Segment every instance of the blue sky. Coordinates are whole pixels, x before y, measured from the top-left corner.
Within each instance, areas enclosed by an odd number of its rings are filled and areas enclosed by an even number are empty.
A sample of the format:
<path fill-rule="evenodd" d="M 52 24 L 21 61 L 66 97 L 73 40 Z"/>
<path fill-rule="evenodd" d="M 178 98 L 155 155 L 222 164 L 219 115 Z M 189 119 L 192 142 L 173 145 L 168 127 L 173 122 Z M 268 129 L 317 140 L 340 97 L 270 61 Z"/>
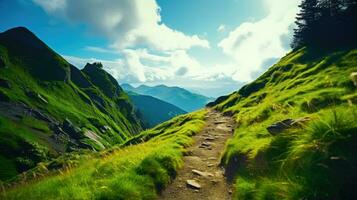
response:
<path fill-rule="evenodd" d="M 0 0 L 0 32 L 16 26 L 23 26 L 27 27 L 46 43 L 70 62 L 80 68 L 87 62 L 100 61 L 104 64 L 106 69 L 121 83 L 142 84 L 154 85 L 158 84 L 175 85 L 187 88 L 209 96 L 217 96 L 226 94 L 236 90 L 244 84 L 254 79 L 275 61 L 289 51 L 289 43 L 299 0 L 155 0 L 108 0 L 104 1 L 92 0 Z"/>

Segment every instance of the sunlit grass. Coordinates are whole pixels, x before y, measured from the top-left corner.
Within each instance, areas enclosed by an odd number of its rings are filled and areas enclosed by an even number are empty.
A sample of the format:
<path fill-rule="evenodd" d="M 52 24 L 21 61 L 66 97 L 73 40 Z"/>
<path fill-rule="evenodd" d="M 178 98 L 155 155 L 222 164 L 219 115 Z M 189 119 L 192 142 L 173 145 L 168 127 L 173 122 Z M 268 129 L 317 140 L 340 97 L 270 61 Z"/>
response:
<path fill-rule="evenodd" d="M 156 133 L 156 137 L 148 139 L 148 142 L 122 147 L 118 147 L 99 153 L 92 153 L 88 155 L 85 160 L 81 160 L 77 167 L 70 167 L 59 170 L 54 175 L 50 175 L 24 184 L 20 184 L 11 189 L 7 192 L 1 195 L 7 199 L 134 199 L 155 199 L 157 193 L 165 187 L 176 174 L 177 169 L 182 165 L 182 155 L 185 150 L 184 147 L 190 145 L 192 141 L 191 136 L 201 130 L 204 125 L 204 118 L 206 111 L 202 110 L 195 113 L 177 117 L 169 121 L 166 125 L 162 125 L 142 133 L 140 137 Z M 168 126 L 173 123 L 181 126 Z"/>
<path fill-rule="evenodd" d="M 287 55 L 254 82 L 215 105 L 216 109 L 226 113 L 231 113 L 237 122 L 234 137 L 227 142 L 221 162 L 230 169 L 233 167 L 235 176 L 235 199 L 350 199 L 357 196 L 353 188 L 357 180 L 356 173 L 356 158 L 352 156 L 356 154 L 355 138 L 357 125 L 356 106 L 356 89 L 349 77 L 352 71 L 357 71 L 357 50 L 332 53 L 328 55 L 310 55 L 305 48 Z M 271 135 L 266 128 L 275 122 L 290 118 L 295 119 L 308 116 L 312 122 L 299 128 L 293 128 L 285 131 L 276 136 Z"/>

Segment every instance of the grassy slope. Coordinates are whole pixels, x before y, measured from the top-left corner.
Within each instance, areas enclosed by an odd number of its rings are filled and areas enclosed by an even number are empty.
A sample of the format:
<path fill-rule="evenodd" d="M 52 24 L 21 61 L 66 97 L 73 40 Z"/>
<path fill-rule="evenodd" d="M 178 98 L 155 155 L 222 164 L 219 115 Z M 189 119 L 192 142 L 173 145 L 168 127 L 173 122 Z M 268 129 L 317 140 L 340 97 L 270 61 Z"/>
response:
<path fill-rule="evenodd" d="M 6 192 L 1 194 L 3 198 L 8 199 L 113 199 L 154 199 L 157 192 L 164 188 L 175 175 L 178 168 L 182 163 L 181 157 L 185 147 L 191 144 L 191 136 L 200 131 L 204 125 L 205 109 L 197 112 L 185 115 L 179 116 L 152 129 L 143 132 L 138 136 L 127 142 L 128 146 L 114 148 L 98 153 L 85 154 L 76 159 L 77 167 L 69 167 L 59 170 L 52 175 L 22 185 L 18 185 Z M 46 163 L 38 167 L 38 175 L 41 171 L 46 171 Z M 134 145 L 128 145 L 140 141 L 147 141 L 147 142 Z"/>
<path fill-rule="evenodd" d="M 287 55 L 255 81 L 229 96 L 219 98 L 216 102 L 211 104 L 217 109 L 234 116 L 238 125 L 235 131 L 234 138 L 228 141 L 221 161 L 227 168 L 229 175 L 235 177 L 235 199 L 351 199 L 356 198 L 356 170 L 357 162 L 355 157 L 356 153 L 357 123 L 356 107 L 357 99 L 356 89 L 349 77 L 351 73 L 357 71 L 357 50 L 329 53 L 312 54 L 305 49 L 301 49 Z M 301 129 L 292 129 L 276 136 L 269 134 L 266 128 L 274 122 L 290 118 L 307 117 L 311 117 L 313 122 Z"/>
<path fill-rule="evenodd" d="M 82 134 L 78 140 L 91 148 L 99 150 L 122 142 L 141 130 L 140 124 L 133 116 L 132 107 L 126 94 L 122 91 L 116 92 L 114 97 L 95 84 L 90 75 L 84 73 L 72 66 L 25 28 L 18 28 L 0 34 L 0 59 L 6 66 L 0 66 L 0 80 L 7 83 L 10 87 L 0 87 L 0 100 L 12 103 L 7 108 L 1 110 L 0 123 L 0 158 L 3 162 L 0 168 L 0 180 L 6 180 L 23 171 L 33 167 L 36 163 L 56 156 L 68 150 L 68 146 L 65 141 L 58 145 L 56 140 L 52 140 L 55 136 L 54 131 L 50 129 L 50 124 L 38 119 L 24 111 L 18 111 L 15 116 L 6 110 L 14 110 L 16 103 L 22 103 L 31 108 L 37 108 L 60 123 L 69 118 L 74 125 L 82 129 L 82 133 L 87 130 L 93 131 L 100 137 L 99 142 L 103 145 L 99 145 L 94 141 Z M 111 76 L 102 70 L 96 74 L 99 78 L 103 77 L 107 79 Z M 93 93 L 102 103 L 101 107 L 88 95 Z M 106 88 L 120 88 L 116 82 L 102 86 Z M 82 85 L 74 80 L 79 78 L 87 84 Z M 47 103 L 35 96 L 28 93 L 40 95 Z M 100 129 L 105 126 L 111 127 L 105 131 Z"/>

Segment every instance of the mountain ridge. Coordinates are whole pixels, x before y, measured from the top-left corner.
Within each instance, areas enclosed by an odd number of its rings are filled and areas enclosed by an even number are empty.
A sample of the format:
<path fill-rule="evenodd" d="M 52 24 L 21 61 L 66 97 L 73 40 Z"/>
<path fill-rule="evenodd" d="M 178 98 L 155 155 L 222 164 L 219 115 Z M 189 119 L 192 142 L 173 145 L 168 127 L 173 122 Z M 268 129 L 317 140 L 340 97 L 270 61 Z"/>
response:
<path fill-rule="evenodd" d="M 190 112 L 204 107 L 208 102 L 212 100 L 212 98 L 205 97 L 205 96 L 193 93 L 183 88 L 177 87 L 178 86 L 171 87 L 161 84 L 162 85 L 153 86 L 141 85 L 136 87 L 126 84 L 123 85 L 124 90 L 131 91 L 140 94 L 152 96 L 172 104 L 186 111 Z"/>
<path fill-rule="evenodd" d="M 149 128 L 151 128 L 159 124 L 169 120 L 174 117 L 180 115 L 188 113 L 174 105 L 154 97 L 147 95 L 142 95 L 132 92 L 127 92 L 127 93 L 134 105 L 140 112 L 142 114 L 143 118 L 147 125 L 144 127 Z"/>

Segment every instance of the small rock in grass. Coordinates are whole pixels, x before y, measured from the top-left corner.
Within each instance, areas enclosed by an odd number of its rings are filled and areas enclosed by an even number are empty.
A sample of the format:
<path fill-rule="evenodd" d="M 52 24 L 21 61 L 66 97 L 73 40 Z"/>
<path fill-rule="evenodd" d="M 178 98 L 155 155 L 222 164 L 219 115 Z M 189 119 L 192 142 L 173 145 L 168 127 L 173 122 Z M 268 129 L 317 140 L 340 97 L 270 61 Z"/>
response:
<path fill-rule="evenodd" d="M 282 121 L 276 122 L 273 124 L 267 127 L 268 132 L 273 135 L 276 135 L 286 130 L 287 129 L 294 127 L 301 127 L 302 125 L 303 124 L 311 120 L 309 117 L 301 117 L 303 118 L 293 119 L 286 119 Z"/>

